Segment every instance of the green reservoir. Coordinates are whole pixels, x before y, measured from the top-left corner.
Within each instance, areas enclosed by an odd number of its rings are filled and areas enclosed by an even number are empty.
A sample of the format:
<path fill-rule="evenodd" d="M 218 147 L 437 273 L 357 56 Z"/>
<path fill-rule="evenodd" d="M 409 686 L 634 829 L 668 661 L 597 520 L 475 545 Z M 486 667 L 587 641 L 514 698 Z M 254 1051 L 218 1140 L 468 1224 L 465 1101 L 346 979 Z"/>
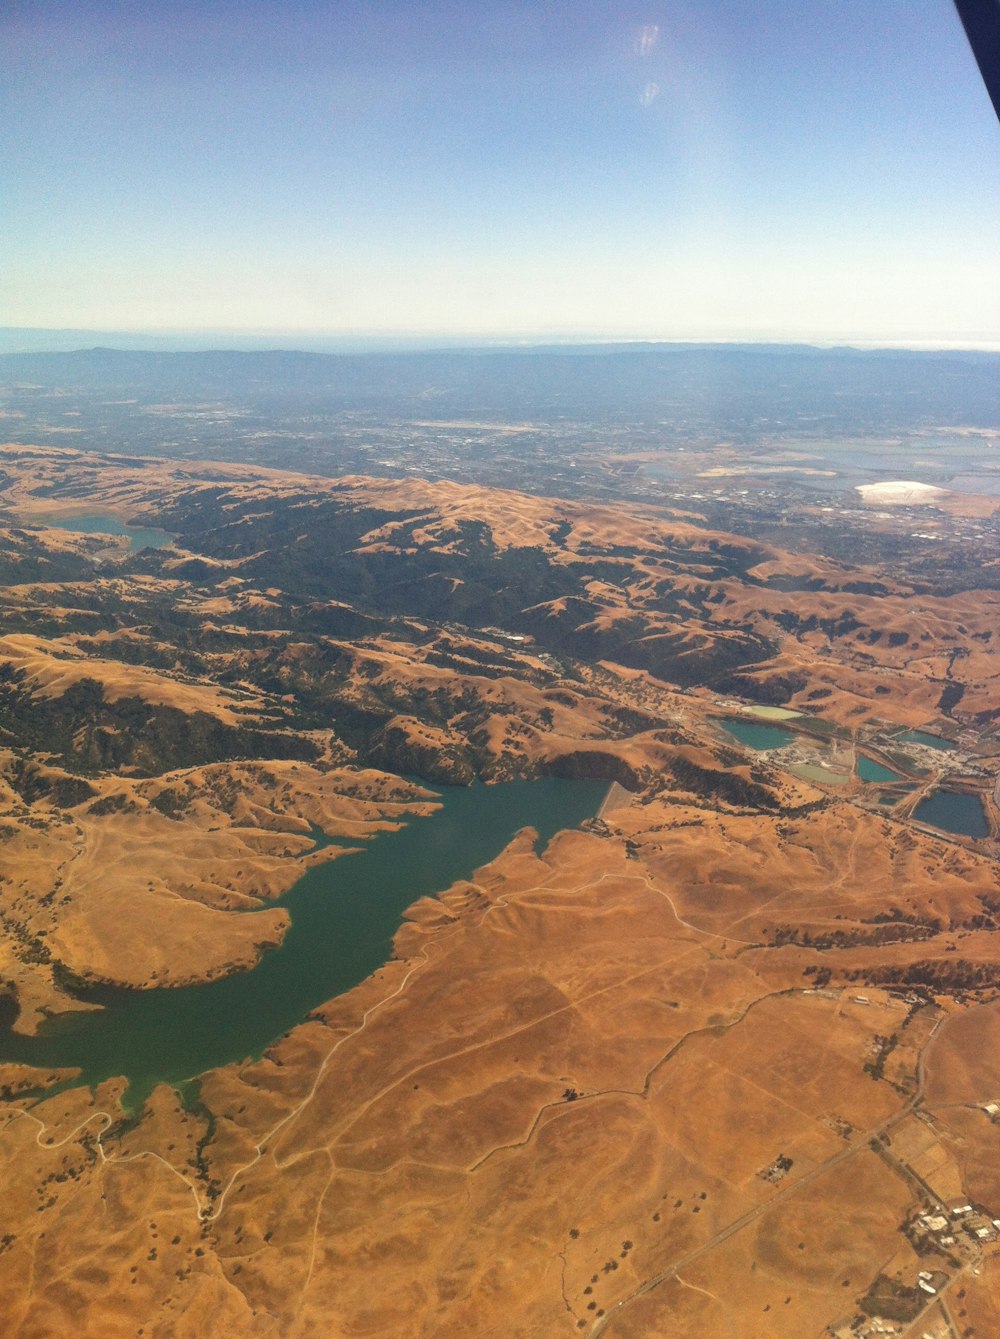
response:
<path fill-rule="evenodd" d="M 782 727 L 735 719 L 727 719 L 721 723 L 724 730 L 742 743 L 753 749 L 760 751 L 779 748 L 791 742 L 794 736 L 792 732 Z"/>
<path fill-rule="evenodd" d="M 935 793 L 916 807 L 913 814 L 914 819 L 932 825 L 944 831 L 979 839 L 988 836 L 989 829 L 981 799 L 977 795 L 943 790 Z"/>
<path fill-rule="evenodd" d="M 129 552 L 135 552 L 144 548 L 154 548 L 165 547 L 172 543 L 173 536 L 160 529 L 129 525 L 111 514 L 93 514 L 63 518 L 45 518 L 39 523 L 52 528 L 57 528 L 79 533 L 125 536 L 129 539 Z"/>
<path fill-rule="evenodd" d="M 951 742 L 938 736 L 917 730 L 909 730 L 895 737 L 898 742 L 910 742 L 937 749 L 946 750 L 954 747 Z"/>
<path fill-rule="evenodd" d="M 343 855 L 307 871 L 279 902 L 290 910 L 291 923 L 281 947 L 266 953 L 256 968 L 199 986 L 145 990 L 99 987 L 87 990 L 82 998 L 105 1006 L 100 1011 L 66 1014 L 52 1020 L 44 1034 L 30 1038 L 9 1030 L 0 1035 L 0 1059 L 44 1067 L 79 1067 L 82 1082 L 92 1085 L 115 1075 L 129 1078 L 125 1106 L 138 1109 L 157 1082 L 180 1083 L 207 1069 L 257 1055 L 320 1004 L 352 988 L 386 962 L 404 910 L 418 898 L 440 892 L 494 857 L 518 830 L 528 825 L 538 830 L 540 843 L 596 814 L 608 783 L 544 779 L 444 790 L 440 808 L 431 817 L 411 819 L 400 831 L 380 834 L 359 853 Z"/>
<path fill-rule="evenodd" d="M 856 763 L 856 771 L 859 778 L 867 782 L 884 784 L 902 780 L 901 775 L 889 769 L 883 765 L 859 753 Z"/>

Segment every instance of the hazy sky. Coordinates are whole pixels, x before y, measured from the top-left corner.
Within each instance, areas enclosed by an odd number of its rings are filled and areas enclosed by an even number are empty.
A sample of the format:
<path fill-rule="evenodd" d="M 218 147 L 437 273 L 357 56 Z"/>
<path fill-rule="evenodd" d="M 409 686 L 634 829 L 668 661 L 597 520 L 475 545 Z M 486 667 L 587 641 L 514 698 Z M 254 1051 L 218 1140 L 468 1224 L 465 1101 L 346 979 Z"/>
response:
<path fill-rule="evenodd" d="M 3 46 L 0 325 L 118 328 L 226 328 L 660 338 L 775 338 L 1000 343 L 1000 131 L 950 0 L 566 0 L 363 0 L 179 0 L 8 0 L 0 25 Z"/>

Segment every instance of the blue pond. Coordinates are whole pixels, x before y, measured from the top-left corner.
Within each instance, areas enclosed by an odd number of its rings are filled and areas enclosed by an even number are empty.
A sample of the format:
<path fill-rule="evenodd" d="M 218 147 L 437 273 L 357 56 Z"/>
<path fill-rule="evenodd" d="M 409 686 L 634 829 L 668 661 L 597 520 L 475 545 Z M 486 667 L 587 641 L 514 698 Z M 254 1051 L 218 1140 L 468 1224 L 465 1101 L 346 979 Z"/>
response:
<path fill-rule="evenodd" d="M 976 795 L 944 790 L 937 792 L 919 804 L 914 811 L 913 817 L 917 820 L 954 834 L 963 835 L 978 839 L 988 836 L 989 828 L 981 799 Z"/>
<path fill-rule="evenodd" d="M 87 534 L 105 534 L 117 536 L 126 536 L 129 540 L 129 552 L 135 552 L 144 548 L 154 548 L 165 547 L 172 543 L 173 536 L 161 529 L 131 525 L 110 514 L 93 514 L 55 519 L 45 518 L 44 523 L 47 527 Z"/>

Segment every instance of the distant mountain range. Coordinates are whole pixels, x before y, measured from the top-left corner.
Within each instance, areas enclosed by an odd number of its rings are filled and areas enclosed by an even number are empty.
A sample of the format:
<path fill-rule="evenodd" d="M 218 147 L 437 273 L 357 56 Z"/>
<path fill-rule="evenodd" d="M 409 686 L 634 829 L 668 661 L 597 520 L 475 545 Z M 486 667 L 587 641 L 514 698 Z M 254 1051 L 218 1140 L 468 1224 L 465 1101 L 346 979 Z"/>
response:
<path fill-rule="evenodd" d="M 440 351 L 583 354 L 607 352 L 688 352 L 694 350 L 756 350 L 774 353 L 855 354 L 859 352 L 905 356 L 929 352 L 1000 356 L 973 349 L 919 350 L 893 347 L 887 348 L 861 347 L 848 343 L 835 345 L 780 342 L 625 340 L 541 337 L 498 337 L 459 335 L 262 333 L 222 330 L 152 332 L 95 330 L 72 328 L 0 327 L 0 355 L 83 351 L 97 348 L 130 351 L 165 352 L 206 352 L 220 350 L 248 352 L 278 350 L 331 354 L 400 353 Z"/>
<path fill-rule="evenodd" d="M 669 423 L 676 428 L 700 422 L 707 431 L 737 432 L 748 425 L 786 431 L 792 422 L 836 432 L 894 431 L 933 424 L 1000 426 L 1000 355 L 982 352 L 831 349 L 789 345 L 597 345 L 331 354 L 300 350 L 153 351 L 103 347 L 0 355 L 0 388 L 8 394 L 8 407 L 24 410 L 18 395 L 56 390 L 160 402 L 203 399 L 258 407 L 266 398 L 269 415 L 275 413 L 274 397 L 293 397 L 303 409 L 374 411 L 405 416 L 478 415 L 555 420 Z"/>

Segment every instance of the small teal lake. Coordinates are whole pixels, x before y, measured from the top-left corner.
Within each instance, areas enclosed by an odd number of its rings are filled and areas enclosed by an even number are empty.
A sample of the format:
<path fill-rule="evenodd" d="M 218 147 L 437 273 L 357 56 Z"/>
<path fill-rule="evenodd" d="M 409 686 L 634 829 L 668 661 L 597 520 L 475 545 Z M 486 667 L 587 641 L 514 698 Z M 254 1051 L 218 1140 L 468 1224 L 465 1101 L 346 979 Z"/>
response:
<path fill-rule="evenodd" d="M 856 772 L 861 780 L 874 783 L 887 783 L 902 780 L 902 776 L 879 763 L 862 755 L 858 755 L 856 763 Z"/>
<path fill-rule="evenodd" d="M 912 815 L 916 820 L 929 824 L 949 833 L 968 836 L 976 839 L 988 836 L 989 828 L 981 799 L 977 795 L 941 790 L 919 804 Z"/>
<path fill-rule="evenodd" d="M 760 751 L 779 748 L 791 742 L 794 737 L 792 732 L 779 726 L 739 720 L 726 720 L 721 723 L 724 730 L 742 743 L 753 749 Z"/>
<path fill-rule="evenodd" d="M 10 1030 L 0 1034 L 0 1059 L 42 1067 L 80 1067 L 80 1083 L 94 1084 L 114 1076 L 127 1076 L 126 1108 L 137 1109 L 159 1081 L 178 1085 L 207 1069 L 257 1056 L 319 1005 L 357 985 L 390 958 L 392 939 L 408 906 L 421 897 L 441 891 L 495 857 L 517 831 L 529 825 L 539 832 L 539 844 L 595 815 L 607 791 L 607 782 L 546 780 L 446 789 L 440 796 L 442 807 L 429 817 L 412 819 L 399 831 L 380 834 L 361 851 L 309 869 L 277 904 L 288 907 L 292 922 L 280 947 L 265 954 L 256 968 L 199 986 L 145 990 L 98 987 L 80 993 L 82 999 L 105 1006 L 101 1011 L 66 1014 L 54 1019 L 43 1035 L 28 1038 Z"/>
<path fill-rule="evenodd" d="M 907 742 L 919 744 L 928 747 L 944 750 L 951 749 L 953 746 L 951 742 L 938 736 L 917 730 L 909 730 L 895 737 L 897 742 Z"/>
<path fill-rule="evenodd" d="M 168 546 L 173 540 L 173 536 L 160 529 L 131 525 L 110 514 L 94 514 L 56 519 L 46 518 L 41 523 L 48 527 L 88 534 L 105 534 L 128 537 L 129 541 L 129 552 L 135 552 L 145 548 L 156 548 Z"/>

